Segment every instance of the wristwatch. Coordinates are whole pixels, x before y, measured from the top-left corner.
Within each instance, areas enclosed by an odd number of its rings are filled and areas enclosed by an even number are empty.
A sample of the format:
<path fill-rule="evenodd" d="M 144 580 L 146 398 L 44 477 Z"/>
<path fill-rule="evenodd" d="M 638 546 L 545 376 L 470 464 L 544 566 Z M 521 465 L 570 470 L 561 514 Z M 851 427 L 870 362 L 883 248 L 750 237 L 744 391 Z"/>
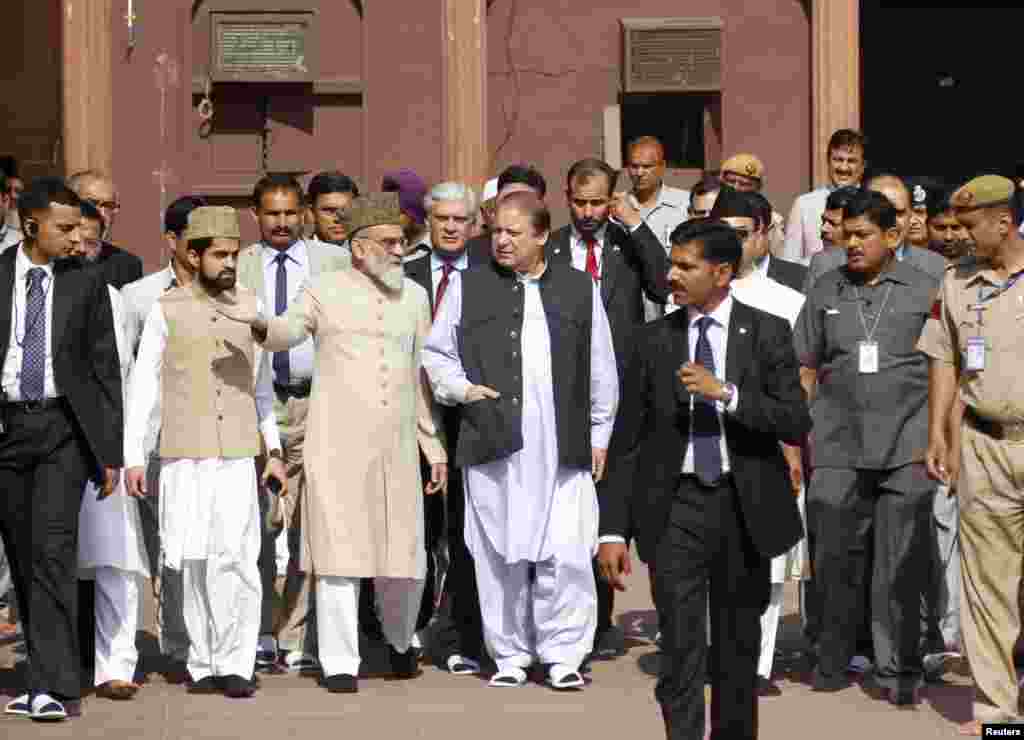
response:
<path fill-rule="evenodd" d="M 723 391 L 726 397 L 722 402 L 727 406 L 731 404 L 737 392 L 737 389 L 735 385 L 731 383 L 726 383 L 723 387 Z"/>
<path fill-rule="evenodd" d="M 277 448 L 270 450 L 267 454 L 268 459 L 272 458 L 283 462 L 283 455 L 281 449 Z"/>

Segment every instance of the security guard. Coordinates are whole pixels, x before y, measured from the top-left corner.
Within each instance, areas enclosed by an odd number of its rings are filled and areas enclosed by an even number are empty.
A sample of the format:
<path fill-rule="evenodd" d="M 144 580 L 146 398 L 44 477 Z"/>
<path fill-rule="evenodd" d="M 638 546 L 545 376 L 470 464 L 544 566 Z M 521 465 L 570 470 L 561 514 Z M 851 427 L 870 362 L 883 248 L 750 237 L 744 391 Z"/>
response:
<path fill-rule="evenodd" d="M 928 478 L 922 461 L 927 441 L 928 361 L 915 347 L 938 289 L 937 279 L 894 257 L 901 238 L 895 207 L 882 193 L 862 190 L 845 205 L 843 227 L 847 237 L 847 264 L 820 277 L 811 289 L 793 335 L 803 376 L 816 375 L 811 442 L 813 474 L 807 496 L 807 522 L 814 541 L 814 582 L 821 615 L 818 664 L 812 681 L 815 691 L 835 691 L 850 685 L 847 670 L 865 607 L 865 584 L 870 583 L 873 645 L 876 659 L 875 679 L 893 705 L 915 704 L 922 669 L 919 651 L 920 605 L 929 572 L 929 525 L 935 482 Z"/>
<path fill-rule="evenodd" d="M 931 359 L 928 467 L 933 477 L 946 481 L 958 478 L 962 577 L 961 630 L 975 685 L 974 720 L 961 727 L 961 734 L 981 735 L 981 723 L 1006 721 L 1020 718 L 1020 695 L 1013 658 L 1014 644 L 1022 628 L 1018 592 L 1024 572 L 1024 410 L 1024 388 L 1019 377 L 1024 364 L 1024 342 L 1021 338 L 1024 301 L 1024 240 L 1018 231 L 1022 219 L 1021 194 L 1010 179 L 989 175 L 972 179 L 950 198 L 958 218 L 974 240 L 976 261 L 964 260 L 947 273 L 932 312 L 939 326 L 923 334 L 919 346 Z M 958 393 L 965 406 L 959 450 L 950 448 L 948 429 Z"/>

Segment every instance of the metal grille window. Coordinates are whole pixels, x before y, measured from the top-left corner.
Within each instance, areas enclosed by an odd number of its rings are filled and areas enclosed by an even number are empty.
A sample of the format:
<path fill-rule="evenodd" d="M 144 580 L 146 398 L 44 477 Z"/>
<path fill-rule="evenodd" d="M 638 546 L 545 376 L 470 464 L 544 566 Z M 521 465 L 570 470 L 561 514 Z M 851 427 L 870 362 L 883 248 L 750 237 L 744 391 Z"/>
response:
<path fill-rule="evenodd" d="M 217 12 L 212 14 L 212 76 L 213 81 L 258 82 L 308 82 L 313 80 L 316 57 L 316 35 L 312 26 L 313 13 L 239 13 Z"/>
<path fill-rule="evenodd" d="M 622 19 L 624 60 L 623 69 L 623 90 L 627 93 L 654 92 L 713 92 L 721 90 L 722 44 L 722 22 L 720 18 L 701 18 Z"/>

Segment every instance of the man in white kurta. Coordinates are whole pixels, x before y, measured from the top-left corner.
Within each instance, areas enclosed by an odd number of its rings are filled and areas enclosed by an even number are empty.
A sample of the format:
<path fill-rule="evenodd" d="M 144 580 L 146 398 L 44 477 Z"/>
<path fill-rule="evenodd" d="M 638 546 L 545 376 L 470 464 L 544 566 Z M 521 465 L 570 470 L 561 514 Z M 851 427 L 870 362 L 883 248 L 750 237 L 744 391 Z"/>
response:
<path fill-rule="evenodd" d="M 511 265 L 523 297 L 520 349 L 522 360 L 521 397 L 522 448 L 509 456 L 465 468 L 466 544 L 475 561 L 486 647 L 499 668 L 490 685 L 518 686 L 526 679 L 525 672 L 536 660 L 549 665 L 549 681 L 556 689 L 582 686 L 579 667 L 592 648 L 597 618 L 596 593 L 591 561 L 597 546 L 598 510 L 593 471 L 560 464 L 552 340 L 540 286 L 547 270 L 568 270 L 563 266 L 547 265 L 542 258 L 545 230 L 537 260 Z M 439 403 L 452 405 L 473 403 L 473 385 L 463 364 L 460 343 L 462 328 L 477 317 L 463 314 L 463 279 L 476 279 L 473 272 L 453 275 L 424 351 L 423 363 Z M 589 414 L 591 446 L 606 451 L 611 435 L 620 392 L 610 329 L 598 288 L 591 283 Z M 508 252 L 512 243 L 523 238 L 524 230 L 538 226 L 530 217 L 535 205 L 520 201 L 530 196 L 512 196 L 498 204 L 494 234 L 495 253 Z M 578 279 L 590 278 L 571 270 Z"/>
<path fill-rule="evenodd" d="M 160 530 L 166 566 L 183 572 L 185 622 L 190 642 L 188 668 L 195 692 L 221 691 L 232 699 L 251 696 L 260 611 L 261 588 L 257 564 L 260 542 L 260 530 L 254 457 L 260 452 L 260 436 L 269 453 L 263 481 L 271 477 L 286 486 L 275 417 L 268 359 L 245 328 L 223 319 L 214 306 L 229 296 L 258 310 L 259 298 L 234 284 L 239 235 L 237 213 L 231 208 L 202 207 L 191 212 L 186 236 L 197 279 L 190 285 L 164 293 L 147 318 L 131 379 L 125 439 L 127 489 L 132 496 L 145 495 L 145 440 L 149 419 L 160 396 L 161 426 Z"/>
<path fill-rule="evenodd" d="M 90 480 L 86 485 L 79 517 L 78 563 L 80 578 L 95 580 L 95 658 L 94 681 L 98 695 L 114 699 L 131 699 L 139 688 L 133 680 L 138 660 L 135 638 L 141 612 L 140 595 L 149 576 L 148 559 L 141 536 L 141 525 L 137 500 L 126 495 L 120 482 L 112 495 L 100 500 L 100 489 Z M 124 304 L 120 292 L 108 285 L 112 308 L 116 341 L 125 392 L 133 354 L 126 340 Z"/>

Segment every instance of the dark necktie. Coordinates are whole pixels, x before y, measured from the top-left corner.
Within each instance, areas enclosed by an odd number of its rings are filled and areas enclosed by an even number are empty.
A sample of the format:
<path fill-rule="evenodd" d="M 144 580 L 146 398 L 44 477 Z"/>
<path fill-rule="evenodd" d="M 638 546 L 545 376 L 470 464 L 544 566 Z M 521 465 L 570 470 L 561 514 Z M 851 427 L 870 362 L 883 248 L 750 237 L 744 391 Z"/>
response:
<path fill-rule="evenodd" d="M 455 270 L 454 266 L 449 262 L 445 261 L 442 264 L 442 277 L 438 284 L 434 302 L 432 319 L 435 319 L 448 286 L 451 273 Z"/>
<path fill-rule="evenodd" d="M 35 267 L 28 270 L 27 277 L 29 282 L 27 290 L 24 331 L 22 346 L 23 352 L 20 385 L 22 400 L 30 401 L 43 399 L 44 393 L 46 340 L 46 325 L 45 310 L 46 296 L 42 284 L 46 274 L 42 268 Z"/>
<path fill-rule="evenodd" d="M 592 237 L 584 237 L 584 242 L 587 249 L 585 270 L 590 274 L 595 282 L 600 281 L 600 272 L 597 261 L 596 252 L 596 240 Z"/>
<path fill-rule="evenodd" d="M 277 267 L 275 289 L 275 315 L 281 315 L 287 310 L 288 302 L 288 288 L 287 271 L 285 265 L 288 256 L 286 252 L 280 252 L 274 257 Z M 290 367 L 289 352 L 285 350 L 273 354 L 272 365 L 276 382 L 281 385 L 290 385 Z"/>
<path fill-rule="evenodd" d="M 722 475 L 722 460 L 720 444 L 721 429 L 715 402 L 700 395 L 693 394 L 692 425 L 693 460 L 695 473 L 699 480 L 706 485 L 714 485 Z M 697 323 L 699 333 L 695 353 L 696 362 L 712 373 L 716 373 L 713 352 L 706 333 L 713 320 L 710 316 L 702 316 Z"/>

